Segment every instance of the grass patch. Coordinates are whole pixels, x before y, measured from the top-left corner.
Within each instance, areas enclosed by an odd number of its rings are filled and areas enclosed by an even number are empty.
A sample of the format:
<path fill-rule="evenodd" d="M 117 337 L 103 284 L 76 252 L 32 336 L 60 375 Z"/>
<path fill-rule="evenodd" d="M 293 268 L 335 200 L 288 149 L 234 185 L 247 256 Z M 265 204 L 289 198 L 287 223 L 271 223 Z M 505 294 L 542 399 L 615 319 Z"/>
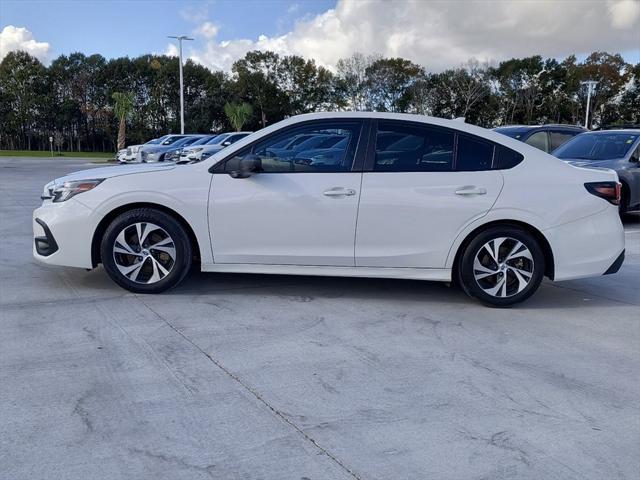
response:
<path fill-rule="evenodd" d="M 63 152 L 60 154 L 54 151 L 54 157 L 51 157 L 50 151 L 39 151 L 17 150 L 0 150 L 0 156 L 21 157 L 32 157 L 49 158 L 53 159 L 58 158 L 92 158 L 108 160 L 115 157 L 115 153 L 103 152 Z"/>

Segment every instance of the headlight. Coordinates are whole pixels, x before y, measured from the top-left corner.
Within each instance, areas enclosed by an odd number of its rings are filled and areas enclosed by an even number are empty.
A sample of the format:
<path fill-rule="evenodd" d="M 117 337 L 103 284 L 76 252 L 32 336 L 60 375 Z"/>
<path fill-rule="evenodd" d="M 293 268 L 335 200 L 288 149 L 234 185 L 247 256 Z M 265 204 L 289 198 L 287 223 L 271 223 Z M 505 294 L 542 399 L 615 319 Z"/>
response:
<path fill-rule="evenodd" d="M 52 201 L 57 203 L 66 201 L 67 200 L 78 194 L 91 190 L 100 184 L 105 179 L 90 179 L 86 180 L 70 181 L 65 182 L 61 185 L 54 185 L 53 188 L 48 188 L 52 196 Z"/>
<path fill-rule="evenodd" d="M 195 148 L 190 150 L 189 153 L 196 153 L 201 151 L 205 148 L 201 147 L 199 148 Z"/>

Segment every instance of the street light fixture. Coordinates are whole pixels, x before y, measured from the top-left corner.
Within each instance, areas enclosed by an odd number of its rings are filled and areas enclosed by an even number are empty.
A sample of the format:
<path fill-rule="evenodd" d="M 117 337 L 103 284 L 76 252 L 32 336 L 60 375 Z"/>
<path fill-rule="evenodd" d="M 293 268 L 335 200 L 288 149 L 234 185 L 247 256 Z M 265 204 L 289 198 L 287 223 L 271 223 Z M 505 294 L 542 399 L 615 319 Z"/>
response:
<path fill-rule="evenodd" d="M 186 40 L 190 41 L 194 39 L 184 35 L 178 36 L 168 36 L 168 38 L 177 39 L 179 43 L 179 70 L 180 92 L 180 114 L 181 134 L 184 134 L 184 108 L 183 85 L 183 74 L 182 51 L 182 41 Z"/>
<path fill-rule="evenodd" d="M 592 92 L 595 91 L 595 88 L 598 82 L 593 80 L 587 80 L 580 83 L 587 86 L 587 101 L 585 119 L 585 128 L 589 130 L 589 118 L 590 100 Z"/>

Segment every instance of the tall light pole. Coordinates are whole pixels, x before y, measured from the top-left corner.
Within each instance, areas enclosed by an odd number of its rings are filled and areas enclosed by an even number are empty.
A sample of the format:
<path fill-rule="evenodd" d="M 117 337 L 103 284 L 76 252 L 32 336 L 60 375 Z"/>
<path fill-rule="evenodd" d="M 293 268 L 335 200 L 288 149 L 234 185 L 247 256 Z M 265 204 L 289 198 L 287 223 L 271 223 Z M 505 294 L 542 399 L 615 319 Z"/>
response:
<path fill-rule="evenodd" d="M 592 92 L 595 88 L 598 82 L 593 80 L 587 80 L 580 83 L 587 86 L 587 101 L 585 117 L 585 128 L 589 130 L 589 118 L 590 100 Z"/>
<path fill-rule="evenodd" d="M 182 40 L 192 40 L 194 39 L 184 35 L 179 36 L 168 36 L 168 38 L 177 39 L 179 43 L 179 71 L 180 93 L 180 116 L 181 134 L 184 134 L 184 107 L 183 84 L 183 73 L 182 50 Z"/>

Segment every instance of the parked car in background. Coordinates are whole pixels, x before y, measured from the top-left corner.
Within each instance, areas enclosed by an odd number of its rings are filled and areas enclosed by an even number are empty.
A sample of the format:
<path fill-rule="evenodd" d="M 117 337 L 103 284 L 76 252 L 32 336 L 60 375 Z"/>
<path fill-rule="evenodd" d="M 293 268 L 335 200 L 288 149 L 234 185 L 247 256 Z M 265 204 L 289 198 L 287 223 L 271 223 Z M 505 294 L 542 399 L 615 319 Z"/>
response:
<path fill-rule="evenodd" d="M 194 144 L 184 148 L 181 151 L 180 158 L 178 161 L 184 162 L 188 162 L 200 159 L 200 153 L 204 150 L 204 146 L 218 144 L 222 142 L 227 138 L 228 134 L 214 134 L 207 140 L 203 142 L 197 142 Z"/>
<path fill-rule="evenodd" d="M 166 139 L 171 135 L 166 135 L 159 138 L 154 139 L 150 140 L 144 144 L 135 145 L 131 145 L 125 149 L 120 150 L 115 158 L 121 163 L 133 163 L 137 161 L 140 148 L 146 145 L 157 145 Z"/>
<path fill-rule="evenodd" d="M 466 293 L 489 305 L 506 306 L 523 301 L 536 291 L 545 275 L 556 281 L 616 273 L 624 259 L 624 230 L 617 211 L 619 189 L 615 172 L 607 169 L 578 168 L 512 138 L 466 123 L 416 115 L 364 112 L 324 113 L 295 116 L 256 132 L 203 161 L 180 165 L 175 163 L 99 168 L 73 173 L 45 185 L 42 206 L 33 213 L 34 257 L 47 264 L 92 268 L 102 263 L 106 272 L 120 286 L 136 293 L 159 293 L 180 283 L 195 263 L 202 271 L 422 279 L 459 283 Z M 338 135 L 344 139 L 327 149 L 339 149 L 338 161 L 302 163 L 290 156 L 273 155 L 273 150 L 302 134 L 311 136 Z"/>
<path fill-rule="evenodd" d="M 140 151 L 141 155 L 141 163 L 148 163 L 161 162 L 165 160 L 165 155 L 169 152 L 173 152 L 178 149 L 192 144 L 204 135 L 192 134 L 188 135 L 183 135 L 179 138 L 173 141 L 169 142 L 166 140 L 157 145 L 146 147 Z"/>
<path fill-rule="evenodd" d="M 602 130 L 580 134 L 554 151 L 553 155 L 576 166 L 608 168 L 617 172 L 621 185 L 620 213 L 624 214 L 628 211 L 640 209 L 640 129 L 620 129 L 618 130 Z"/>
<path fill-rule="evenodd" d="M 181 161 L 185 161 L 189 162 L 194 161 L 200 161 L 208 158 L 218 152 L 233 144 L 251 134 L 253 132 L 235 132 L 231 133 L 225 133 L 221 134 L 207 145 L 202 146 L 202 150 L 195 150 L 190 152 L 184 160 L 181 156 Z"/>
<path fill-rule="evenodd" d="M 166 152 L 163 161 L 179 161 L 183 151 L 188 148 L 197 148 L 198 145 L 205 145 L 210 141 L 216 138 L 217 135 L 203 135 L 191 143 L 187 144 L 182 144 Z"/>
<path fill-rule="evenodd" d="M 585 128 L 577 126 L 557 124 L 547 124 L 534 126 L 518 125 L 498 127 L 493 130 L 518 140 L 522 141 L 547 153 L 551 152 L 578 134 L 588 131 Z"/>

